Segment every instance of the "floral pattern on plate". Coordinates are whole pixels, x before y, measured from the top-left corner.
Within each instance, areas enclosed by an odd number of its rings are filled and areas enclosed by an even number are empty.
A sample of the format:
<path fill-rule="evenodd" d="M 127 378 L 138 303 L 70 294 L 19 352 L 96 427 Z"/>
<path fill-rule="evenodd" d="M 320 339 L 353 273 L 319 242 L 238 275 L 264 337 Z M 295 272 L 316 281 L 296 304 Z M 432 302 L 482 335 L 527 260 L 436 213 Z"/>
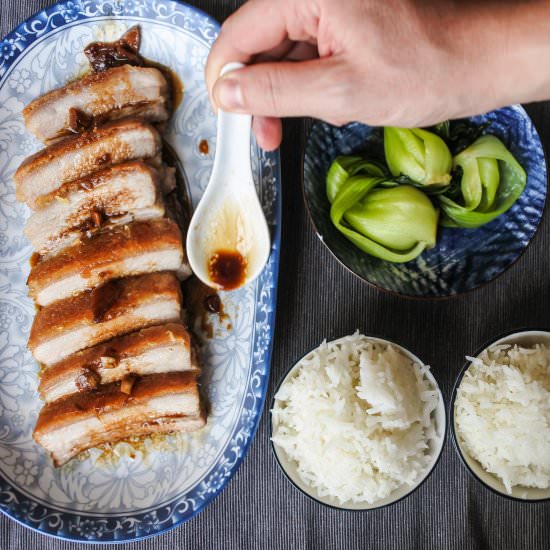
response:
<path fill-rule="evenodd" d="M 115 446 L 109 459 L 95 451 L 56 470 L 42 449 L 32 441 L 32 432 L 41 404 L 37 392 L 37 365 L 25 347 L 35 309 L 25 290 L 31 247 L 21 234 L 29 211 L 15 200 L 13 174 L 24 158 L 38 149 L 41 145 L 25 131 L 20 110 L 34 98 L 80 75 L 87 69 L 82 47 L 93 40 L 113 40 L 134 24 L 142 26 L 142 53 L 149 58 L 169 66 L 184 83 L 184 99 L 174 115 L 165 136 L 178 155 L 184 168 L 193 204 L 198 202 L 207 184 L 215 149 L 216 120 L 209 103 L 203 76 L 206 57 L 220 27 L 215 21 L 195 8 L 169 0 L 84 0 L 59 3 L 25 21 L 0 43 L 0 178 L 3 184 L 0 188 L 0 509 L 33 529 L 62 538 L 87 541 L 128 541 L 161 533 L 191 518 L 214 498 L 225 485 L 242 460 L 256 428 L 263 405 L 268 377 L 273 331 L 280 234 L 280 174 L 278 153 L 266 153 L 252 145 L 253 170 L 260 198 L 272 231 L 272 251 L 268 264 L 255 283 L 221 297 L 232 327 L 216 323 L 212 340 L 204 339 L 202 386 L 211 407 L 207 427 L 197 434 L 180 434 L 132 446 L 123 442 Z M 198 143 L 208 140 L 209 154 L 200 153 Z"/>

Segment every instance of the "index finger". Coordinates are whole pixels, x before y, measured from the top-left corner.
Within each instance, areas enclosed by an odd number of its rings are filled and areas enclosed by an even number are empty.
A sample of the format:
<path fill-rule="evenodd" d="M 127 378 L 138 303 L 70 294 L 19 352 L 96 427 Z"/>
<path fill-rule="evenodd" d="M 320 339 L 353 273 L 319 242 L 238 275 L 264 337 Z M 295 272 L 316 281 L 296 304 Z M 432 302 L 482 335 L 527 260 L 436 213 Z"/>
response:
<path fill-rule="evenodd" d="M 222 26 L 220 34 L 213 46 L 209 55 L 206 68 L 206 81 L 210 97 L 213 85 L 217 79 L 222 68 L 228 62 L 236 61 L 246 64 L 250 62 L 255 54 L 261 53 L 275 48 L 285 41 L 289 35 L 288 20 L 292 19 L 288 11 L 294 11 L 299 8 L 299 0 L 250 0 L 228 18 Z M 299 39 L 300 32 L 293 28 L 293 40 Z"/>

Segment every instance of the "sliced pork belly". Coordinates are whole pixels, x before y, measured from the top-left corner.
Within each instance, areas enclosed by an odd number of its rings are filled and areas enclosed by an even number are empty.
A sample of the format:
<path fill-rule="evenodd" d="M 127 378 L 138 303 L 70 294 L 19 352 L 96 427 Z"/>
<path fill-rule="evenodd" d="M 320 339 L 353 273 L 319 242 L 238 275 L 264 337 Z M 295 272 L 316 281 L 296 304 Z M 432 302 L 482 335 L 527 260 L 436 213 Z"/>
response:
<path fill-rule="evenodd" d="M 138 115 L 145 120 L 153 122 L 165 121 L 169 116 L 168 102 L 169 88 L 165 76 L 157 69 L 124 65 L 98 73 L 94 73 L 44 95 L 36 99 L 23 110 L 23 116 L 27 129 L 43 142 L 52 140 L 81 131 L 88 126 L 133 115 Z"/>
<path fill-rule="evenodd" d="M 123 381 L 100 387 L 99 389 L 72 395 L 46 405 L 40 414 L 32 437 L 49 452 L 56 466 L 62 465 L 81 452 L 85 450 L 104 443 L 111 443 L 134 436 L 181 431 L 192 431 L 203 427 L 206 423 L 204 411 L 201 405 L 195 374 L 191 372 L 159 374 L 136 379 L 133 384 L 127 384 Z"/>
<path fill-rule="evenodd" d="M 51 365 L 60 361 L 73 353 L 135 330 L 169 322 L 178 322 L 182 320 L 181 293 L 179 282 L 174 273 L 155 273 L 111 281 L 92 290 L 57 302 L 38 311 L 31 328 L 28 346 L 37 361 L 46 365 Z"/>
<path fill-rule="evenodd" d="M 39 390 L 42 398 L 48 403 L 70 394 L 95 389 L 101 384 L 106 384 L 122 380 L 126 375 L 133 374 L 141 376 L 176 371 L 199 371 L 198 365 L 190 335 L 183 325 L 174 323 L 143 329 L 84 350 L 75 354 L 43 371 L 40 382 Z"/>
<path fill-rule="evenodd" d="M 126 119 L 101 126 L 58 142 L 43 149 L 25 160 L 20 166 L 14 176 L 17 200 L 25 201 L 34 210 L 39 206 L 39 197 L 50 194 L 65 183 L 88 176 L 102 168 L 126 161 L 141 159 L 152 159 L 158 156 L 161 150 L 161 139 L 159 133 L 150 124 L 138 119 Z"/>
<path fill-rule="evenodd" d="M 45 306 L 101 284 L 113 279 L 161 271 L 179 271 L 183 261 L 183 247 L 180 229 L 174 221 L 164 218 L 155 220 L 139 221 L 97 233 L 66 248 L 56 255 L 38 262 L 32 269 L 27 282 L 30 296 L 41 306 Z"/>
<path fill-rule="evenodd" d="M 100 171 L 88 177 L 64 184 L 61 188 L 39 199 L 40 208 L 28 219 L 24 233 L 39 254 L 44 255 L 59 250 L 81 236 L 84 231 L 95 231 L 107 225 L 126 223 L 133 220 L 141 220 L 163 217 L 165 210 L 160 191 L 160 179 L 158 170 L 140 161 L 119 164 Z"/>

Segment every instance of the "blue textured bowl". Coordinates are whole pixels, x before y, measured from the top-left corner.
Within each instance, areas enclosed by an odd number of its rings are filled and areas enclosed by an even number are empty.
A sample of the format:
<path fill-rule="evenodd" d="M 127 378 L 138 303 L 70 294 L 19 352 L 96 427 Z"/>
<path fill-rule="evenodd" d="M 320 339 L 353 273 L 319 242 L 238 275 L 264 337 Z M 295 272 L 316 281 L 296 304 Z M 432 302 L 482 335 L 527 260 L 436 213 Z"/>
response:
<path fill-rule="evenodd" d="M 325 190 L 325 175 L 335 156 L 361 152 L 368 156 L 383 158 L 382 129 L 358 123 L 352 123 L 340 128 L 318 121 L 312 127 L 305 150 L 304 159 L 303 184 L 305 200 L 318 236 L 340 262 L 359 277 L 378 288 L 409 297 L 446 297 L 471 290 L 489 282 L 501 274 L 517 260 L 533 238 L 544 212 L 547 188 L 547 174 L 545 158 L 540 139 L 529 117 L 521 106 L 511 106 L 469 119 L 475 124 L 491 123 L 486 131 L 500 138 L 527 172 L 527 185 L 522 195 L 510 210 L 492 222 L 476 229 L 439 228 L 436 247 L 423 252 L 416 260 L 403 264 L 393 264 L 370 256 L 354 246 L 333 226 L 329 215 L 330 207 Z"/>

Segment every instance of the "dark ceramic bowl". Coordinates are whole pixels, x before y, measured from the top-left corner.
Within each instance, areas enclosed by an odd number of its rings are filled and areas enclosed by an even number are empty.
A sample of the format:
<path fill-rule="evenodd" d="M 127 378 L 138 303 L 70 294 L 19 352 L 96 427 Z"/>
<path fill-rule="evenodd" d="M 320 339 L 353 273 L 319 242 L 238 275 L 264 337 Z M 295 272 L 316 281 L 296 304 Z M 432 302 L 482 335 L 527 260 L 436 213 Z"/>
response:
<path fill-rule="evenodd" d="M 447 433 L 447 426 L 445 400 L 437 382 L 431 370 L 425 368 L 424 375 L 432 387 L 439 394 L 439 402 L 432 414 L 432 419 L 436 428 L 437 437 L 430 442 L 430 463 L 416 481 L 413 486 L 403 485 L 395 490 L 387 497 L 373 503 L 345 503 L 341 504 L 333 497 L 319 495 L 316 489 L 309 486 L 299 476 L 296 462 L 290 459 L 284 450 L 271 441 L 272 449 L 277 462 L 286 477 L 294 487 L 313 500 L 328 507 L 341 510 L 360 512 L 382 508 L 399 502 L 417 490 L 429 477 L 438 463 L 445 444 Z M 311 350 L 285 373 L 278 384 L 271 403 L 270 412 L 274 409 L 276 396 L 282 386 L 296 374 L 301 365 L 302 360 L 315 350 Z M 420 366 L 425 367 L 424 363 L 416 356 L 404 347 L 388 340 L 369 336 L 370 341 L 385 344 L 390 344 L 400 351 L 412 361 Z M 273 416 L 271 413 L 270 430 L 270 439 L 273 433 Z"/>
<path fill-rule="evenodd" d="M 469 455 L 464 448 L 460 438 L 457 433 L 455 418 L 455 402 L 458 389 L 466 372 L 472 363 L 467 362 L 459 374 L 454 386 L 450 403 L 449 419 L 454 447 L 463 464 L 474 478 L 495 493 L 508 499 L 526 502 L 533 502 L 550 501 L 550 489 L 543 489 L 514 486 L 511 493 L 507 492 L 504 485 L 499 478 L 483 469 L 482 465 L 474 458 Z M 478 357 L 483 351 L 495 345 L 502 344 L 516 344 L 526 346 L 530 346 L 540 343 L 550 345 L 550 331 L 542 329 L 524 329 L 506 334 L 495 339 L 483 346 L 473 357 Z"/>
<path fill-rule="evenodd" d="M 547 189 L 547 171 L 543 149 L 538 135 L 529 117 L 521 106 L 512 106 L 469 119 L 476 125 L 490 122 L 486 131 L 500 138 L 527 172 L 527 185 L 522 195 L 510 210 L 488 224 L 477 229 L 439 228 L 436 247 L 423 252 L 417 259 L 403 264 L 393 264 L 370 256 L 354 246 L 333 226 L 329 215 L 330 207 L 325 190 L 325 177 L 332 160 L 337 156 L 361 152 L 369 156 L 383 158 L 382 129 L 358 123 L 352 123 L 340 128 L 318 121 L 312 127 L 305 150 L 303 168 L 303 191 L 311 220 L 320 239 L 343 265 L 363 280 L 381 289 L 407 297 L 424 298 L 446 297 L 469 291 L 489 282 L 501 274 L 519 258 L 535 234 L 543 214 Z"/>

